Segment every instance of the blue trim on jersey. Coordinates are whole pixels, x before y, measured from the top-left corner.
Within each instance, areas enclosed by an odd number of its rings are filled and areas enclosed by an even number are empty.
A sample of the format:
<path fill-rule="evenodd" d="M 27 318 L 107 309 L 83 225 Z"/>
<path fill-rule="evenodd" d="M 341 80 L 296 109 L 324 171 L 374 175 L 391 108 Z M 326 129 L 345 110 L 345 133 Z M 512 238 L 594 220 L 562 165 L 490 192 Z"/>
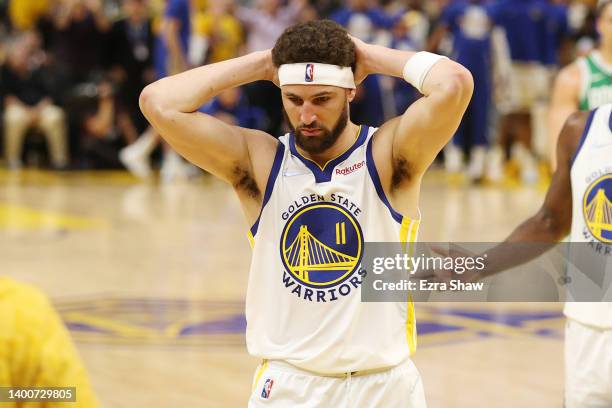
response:
<path fill-rule="evenodd" d="M 577 148 L 573 156 L 571 161 L 570 168 L 572 167 L 586 139 L 586 137 L 589 131 L 595 114 L 597 110 L 597 108 L 590 111 L 581 137 Z"/>
<path fill-rule="evenodd" d="M 280 171 L 281 164 L 283 159 L 284 151 L 284 144 L 278 141 L 278 144 L 273 163 L 268 178 L 264 195 L 261 209 L 257 219 L 253 225 L 250 230 L 253 237 L 257 234 L 258 226 L 260 219 L 262 213 L 272 194 L 275 181 Z"/>
<path fill-rule="evenodd" d="M 612 130 L 612 111 L 609 118 L 609 128 L 611 132 Z"/>
<path fill-rule="evenodd" d="M 373 157 L 372 151 L 372 147 L 373 135 L 368 142 L 366 150 L 366 163 L 370 177 L 375 187 L 377 193 L 381 201 L 386 205 L 390 212 L 394 220 L 401 224 L 403 219 L 403 216 L 395 210 L 394 210 L 389 201 L 385 193 L 377 171 Z"/>
<path fill-rule="evenodd" d="M 349 149 L 339 156 L 325 164 L 324 168 L 320 168 L 318 164 L 302 156 L 297 149 L 295 143 L 295 137 L 293 132 L 289 136 L 289 144 L 291 153 L 299 159 L 314 175 L 316 183 L 331 182 L 333 171 L 336 166 L 344 161 L 359 147 L 364 143 L 367 138 L 368 130 L 368 126 L 363 125 L 356 141 Z"/>

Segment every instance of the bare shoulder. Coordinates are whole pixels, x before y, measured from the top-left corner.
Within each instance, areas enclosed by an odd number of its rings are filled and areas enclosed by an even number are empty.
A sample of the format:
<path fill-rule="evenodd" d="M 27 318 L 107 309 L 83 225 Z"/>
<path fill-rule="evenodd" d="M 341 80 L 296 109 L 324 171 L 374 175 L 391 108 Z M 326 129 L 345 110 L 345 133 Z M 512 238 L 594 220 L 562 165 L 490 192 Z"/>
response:
<path fill-rule="evenodd" d="M 558 74 L 555 80 L 555 85 L 563 89 L 570 90 L 577 90 L 581 84 L 582 78 L 582 71 L 578 61 L 574 61 L 574 62 L 561 69 Z"/>
<path fill-rule="evenodd" d="M 577 148 L 588 121 L 591 111 L 578 111 L 571 114 L 566 121 L 560 133 L 558 144 L 558 149 L 566 152 L 569 157 L 573 156 Z"/>
<path fill-rule="evenodd" d="M 260 192 L 264 191 L 270 171 L 272 167 L 277 150 L 280 142 L 275 138 L 269 134 L 260 130 L 248 129 L 242 129 L 246 141 L 251 167 L 249 170 L 254 181 Z M 238 184 L 244 177 L 238 177 Z M 240 188 L 240 185 L 233 184 L 235 188 Z M 248 169 L 237 169 L 238 172 L 243 171 Z"/>

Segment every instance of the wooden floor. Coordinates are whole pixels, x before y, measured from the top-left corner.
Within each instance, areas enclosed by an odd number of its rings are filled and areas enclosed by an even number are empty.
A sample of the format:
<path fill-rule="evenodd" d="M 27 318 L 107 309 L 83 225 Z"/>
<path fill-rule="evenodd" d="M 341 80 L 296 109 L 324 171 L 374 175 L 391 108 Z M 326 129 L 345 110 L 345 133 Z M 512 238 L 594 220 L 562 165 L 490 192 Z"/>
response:
<path fill-rule="evenodd" d="M 88 368 L 97 394 L 104 407 L 245 407 L 256 361 L 246 354 L 243 335 L 245 324 L 243 311 L 250 251 L 246 235 L 247 227 L 231 189 L 207 177 L 196 182 L 171 185 L 139 182 L 124 173 L 70 173 L 62 175 L 27 171 L 13 173 L 0 171 L 0 273 L 38 286 L 50 296 L 69 327 Z M 423 376 L 429 407 L 562 407 L 563 372 L 562 357 L 564 323 L 559 304 L 456 304 L 418 304 L 419 347 L 414 359 Z M 542 201 L 545 186 L 523 187 L 509 182 L 499 186 L 474 187 L 434 171 L 426 175 L 421 198 L 422 219 L 420 241 L 494 241 L 504 238 L 518 222 L 534 212 Z"/>

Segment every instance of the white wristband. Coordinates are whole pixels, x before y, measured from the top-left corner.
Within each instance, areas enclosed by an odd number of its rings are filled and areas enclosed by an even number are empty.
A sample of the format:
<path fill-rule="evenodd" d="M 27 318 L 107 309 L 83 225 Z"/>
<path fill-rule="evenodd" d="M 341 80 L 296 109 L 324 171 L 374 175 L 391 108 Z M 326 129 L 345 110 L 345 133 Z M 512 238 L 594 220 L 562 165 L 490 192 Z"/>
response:
<path fill-rule="evenodd" d="M 410 57 L 404 66 L 402 74 L 404 79 L 422 93 L 422 88 L 424 80 L 431 69 L 439 60 L 448 58 L 446 57 L 432 53 L 422 51 L 417 53 Z"/>

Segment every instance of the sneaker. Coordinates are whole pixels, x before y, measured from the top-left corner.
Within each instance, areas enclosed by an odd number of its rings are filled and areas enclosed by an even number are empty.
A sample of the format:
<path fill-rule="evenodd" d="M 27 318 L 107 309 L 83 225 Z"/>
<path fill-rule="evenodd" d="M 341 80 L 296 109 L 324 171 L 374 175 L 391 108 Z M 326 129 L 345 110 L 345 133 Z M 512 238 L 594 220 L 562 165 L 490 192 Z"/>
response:
<path fill-rule="evenodd" d="M 130 145 L 120 150 L 119 157 L 120 162 L 134 175 L 139 178 L 144 179 L 151 177 L 151 168 L 148 155 L 142 153 L 144 153 L 141 149 L 137 149 L 135 145 Z"/>
<path fill-rule="evenodd" d="M 513 158 L 519 166 L 520 170 L 520 175 L 523 182 L 527 184 L 533 184 L 537 182 L 539 178 L 539 174 L 538 170 L 537 161 L 533 155 L 526 147 L 521 144 L 516 143 L 512 147 L 511 153 Z"/>
<path fill-rule="evenodd" d="M 503 180 L 504 174 L 503 166 L 504 160 L 504 154 L 502 149 L 500 146 L 496 146 L 488 151 L 486 162 L 486 175 L 489 180 L 493 182 L 499 182 Z"/>
<path fill-rule="evenodd" d="M 189 177 L 188 170 L 186 165 L 178 154 L 170 149 L 165 152 L 161 169 L 160 171 L 160 175 L 163 182 L 170 182 L 187 179 Z"/>
<path fill-rule="evenodd" d="M 7 162 L 7 166 L 9 170 L 17 171 L 22 169 L 23 165 L 22 161 L 18 159 L 9 159 Z"/>
<path fill-rule="evenodd" d="M 450 173 L 457 173 L 461 172 L 463 165 L 463 154 L 461 149 L 456 146 L 451 142 L 444 148 L 444 163 L 446 171 Z"/>
<path fill-rule="evenodd" d="M 470 154 L 470 161 L 467 170 L 467 175 L 470 180 L 478 181 L 482 179 L 484 175 L 486 150 L 484 146 L 476 146 L 471 149 Z"/>

